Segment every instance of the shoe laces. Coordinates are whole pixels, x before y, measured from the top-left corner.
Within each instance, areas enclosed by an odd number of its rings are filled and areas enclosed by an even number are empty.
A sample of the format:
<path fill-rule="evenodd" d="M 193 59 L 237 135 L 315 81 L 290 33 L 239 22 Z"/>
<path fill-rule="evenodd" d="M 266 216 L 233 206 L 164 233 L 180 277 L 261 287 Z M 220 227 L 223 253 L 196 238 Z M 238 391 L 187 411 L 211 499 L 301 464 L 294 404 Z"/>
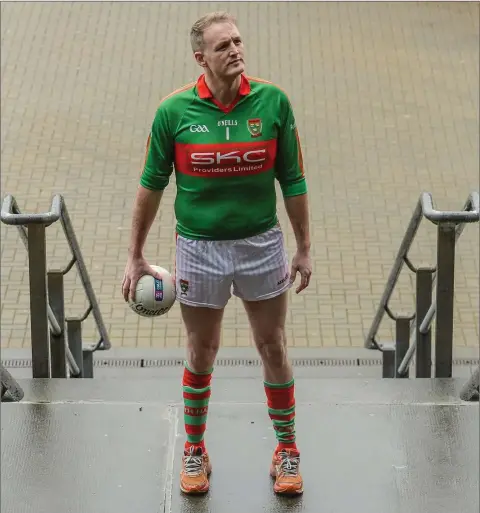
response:
<path fill-rule="evenodd" d="M 203 467 L 203 455 L 199 450 L 195 451 L 195 447 L 191 446 L 189 450 L 185 452 L 184 461 L 184 466 L 185 474 L 189 476 L 197 476 L 201 474 Z"/>
<path fill-rule="evenodd" d="M 292 455 L 290 452 L 282 451 L 278 454 L 281 460 L 280 466 L 282 474 L 286 476 L 296 476 L 298 475 L 300 460 L 299 455 Z"/>

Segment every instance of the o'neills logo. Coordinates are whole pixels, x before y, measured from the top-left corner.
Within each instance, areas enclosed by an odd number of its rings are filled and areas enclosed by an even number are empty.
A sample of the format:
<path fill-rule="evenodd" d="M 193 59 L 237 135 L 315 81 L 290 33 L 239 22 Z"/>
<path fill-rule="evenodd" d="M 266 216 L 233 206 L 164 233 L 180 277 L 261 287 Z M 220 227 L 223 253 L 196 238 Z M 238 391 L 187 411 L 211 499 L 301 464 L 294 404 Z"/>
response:
<path fill-rule="evenodd" d="M 220 176 L 242 176 L 264 172 L 272 169 L 275 163 L 276 151 L 276 139 L 271 140 L 246 143 L 203 144 L 175 144 L 175 167 L 178 172 L 195 176 L 215 177 Z"/>

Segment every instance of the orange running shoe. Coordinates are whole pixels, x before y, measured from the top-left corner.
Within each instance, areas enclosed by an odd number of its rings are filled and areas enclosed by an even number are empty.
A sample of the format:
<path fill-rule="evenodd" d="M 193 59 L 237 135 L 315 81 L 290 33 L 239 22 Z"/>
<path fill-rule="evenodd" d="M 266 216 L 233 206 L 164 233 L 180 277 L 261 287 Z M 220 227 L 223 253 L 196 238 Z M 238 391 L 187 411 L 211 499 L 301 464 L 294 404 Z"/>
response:
<path fill-rule="evenodd" d="M 182 459 L 182 468 L 180 476 L 180 487 L 182 491 L 187 494 L 200 494 L 208 492 L 209 488 L 209 482 L 208 477 L 213 469 L 207 452 L 200 447 L 191 446 L 189 450 L 185 450 Z"/>
<path fill-rule="evenodd" d="M 271 476 L 275 477 L 274 492 L 278 494 L 290 496 L 295 496 L 303 493 L 303 480 L 299 471 L 300 455 L 298 451 L 293 449 L 283 449 L 278 452 L 275 452 L 273 456 L 270 471 Z"/>

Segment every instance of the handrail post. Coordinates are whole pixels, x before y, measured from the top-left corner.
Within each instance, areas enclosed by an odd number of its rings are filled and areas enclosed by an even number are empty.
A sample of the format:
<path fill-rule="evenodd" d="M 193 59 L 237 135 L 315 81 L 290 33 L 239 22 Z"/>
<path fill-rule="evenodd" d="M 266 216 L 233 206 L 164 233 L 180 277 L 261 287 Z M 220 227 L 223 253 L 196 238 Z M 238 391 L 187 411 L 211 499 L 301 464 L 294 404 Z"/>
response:
<path fill-rule="evenodd" d="M 29 269 L 30 295 L 31 335 L 32 367 L 32 372 L 33 378 L 50 378 L 50 355 L 49 332 L 47 313 L 46 257 L 45 224 L 28 224 L 28 247 Z"/>
<path fill-rule="evenodd" d="M 404 374 L 399 374 L 399 367 L 407 352 L 409 347 L 410 336 L 410 332 L 412 317 L 404 316 L 399 316 L 396 321 L 395 361 L 394 362 L 395 369 L 394 376 L 397 378 L 409 378 L 409 371 L 408 366 Z"/>
<path fill-rule="evenodd" d="M 52 378 L 67 378 L 67 369 L 64 315 L 64 279 L 62 270 L 50 270 L 47 274 L 48 289 L 50 306 L 60 327 L 60 334 L 50 333 L 51 363 L 51 368 Z"/>
<path fill-rule="evenodd" d="M 388 344 L 382 344 L 381 348 L 382 352 L 382 378 L 394 378 L 396 373 L 395 366 L 395 345 L 390 343 Z"/>
<path fill-rule="evenodd" d="M 432 368 L 431 329 L 429 324 L 426 332 L 422 333 L 421 328 L 423 322 L 429 310 L 432 303 L 432 286 L 434 269 L 428 268 L 418 268 L 416 275 L 416 370 L 416 378 L 430 378 Z"/>
<path fill-rule="evenodd" d="M 86 378 L 93 378 L 94 376 L 94 368 L 93 351 L 90 349 L 85 348 L 82 352 L 83 354 L 83 377 Z"/>
<path fill-rule="evenodd" d="M 84 376 L 83 356 L 82 351 L 82 338 L 81 334 L 82 330 L 81 325 L 81 320 L 77 318 L 67 318 L 66 321 L 68 346 L 79 368 L 80 372 L 78 376 L 71 376 L 74 378 L 83 378 Z"/>
<path fill-rule="evenodd" d="M 448 378 L 452 377 L 453 364 L 453 325 L 454 303 L 454 281 L 455 259 L 455 235 L 456 229 L 453 223 L 442 223 L 438 225 L 437 234 L 437 277 L 436 300 L 436 314 L 435 353 L 435 378 Z"/>
<path fill-rule="evenodd" d="M 411 325 L 414 316 L 401 315 L 395 318 L 395 322 L 396 330 L 394 343 L 382 344 L 381 348 L 382 352 L 382 378 L 409 378 L 409 372 L 408 365 L 403 372 L 400 372 L 399 367 L 409 349 Z"/>

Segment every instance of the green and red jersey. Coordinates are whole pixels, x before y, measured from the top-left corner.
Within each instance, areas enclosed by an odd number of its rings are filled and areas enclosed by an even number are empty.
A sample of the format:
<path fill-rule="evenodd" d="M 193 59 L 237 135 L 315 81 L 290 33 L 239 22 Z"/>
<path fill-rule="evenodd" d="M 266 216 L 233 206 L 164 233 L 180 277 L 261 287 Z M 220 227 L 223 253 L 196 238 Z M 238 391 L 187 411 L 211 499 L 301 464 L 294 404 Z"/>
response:
<path fill-rule="evenodd" d="M 177 220 L 177 232 L 186 238 L 220 240 L 246 238 L 266 231 L 277 223 L 275 180 L 279 182 L 284 197 L 306 194 L 307 190 L 303 167 L 302 154 L 293 110 L 286 94 L 272 83 L 242 75 L 238 98 L 229 106 L 224 106 L 214 99 L 202 75 L 197 81 L 167 96 L 161 103 L 156 113 L 147 145 L 145 164 L 140 183 L 145 189 L 162 190 L 168 185 L 171 174 L 175 168 L 177 192 L 175 202 L 175 213 Z"/>

